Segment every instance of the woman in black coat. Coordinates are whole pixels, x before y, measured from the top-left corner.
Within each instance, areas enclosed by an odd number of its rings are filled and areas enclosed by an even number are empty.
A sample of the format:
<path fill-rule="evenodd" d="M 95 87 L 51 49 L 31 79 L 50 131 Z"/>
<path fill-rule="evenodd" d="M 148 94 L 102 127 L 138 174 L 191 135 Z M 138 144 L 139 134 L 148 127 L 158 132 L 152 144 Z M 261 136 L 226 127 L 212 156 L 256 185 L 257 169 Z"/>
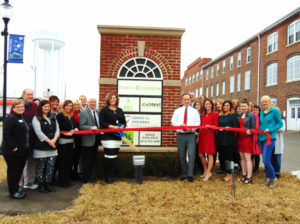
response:
<path fill-rule="evenodd" d="M 103 108 L 100 113 L 100 127 L 104 129 L 108 128 L 113 129 L 126 127 L 126 123 L 125 116 L 122 109 L 118 107 L 119 99 L 118 95 L 115 93 L 108 93 L 105 100 L 107 106 Z M 121 137 L 116 135 L 112 132 L 110 133 L 104 133 L 101 137 L 101 142 L 104 149 L 105 165 L 106 174 L 105 181 L 108 183 L 114 183 L 114 178 L 116 166 L 116 162 L 117 156 L 119 152 L 120 146 L 122 142 Z"/>
<path fill-rule="evenodd" d="M 9 117 L 5 119 L 3 127 L 3 142 L 2 147 L 3 155 L 7 165 L 7 179 L 9 192 L 11 198 L 18 199 L 23 199 L 27 194 L 20 188 L 18 184 L 22 174 L 26 161 L 29 150 L 30 144 L 31 132 L 31 128 L 28 119 L 24 115 L 25 110 L 24 101 L 17 99 L 12 102 L 12 106 L 13 114 Z"/>

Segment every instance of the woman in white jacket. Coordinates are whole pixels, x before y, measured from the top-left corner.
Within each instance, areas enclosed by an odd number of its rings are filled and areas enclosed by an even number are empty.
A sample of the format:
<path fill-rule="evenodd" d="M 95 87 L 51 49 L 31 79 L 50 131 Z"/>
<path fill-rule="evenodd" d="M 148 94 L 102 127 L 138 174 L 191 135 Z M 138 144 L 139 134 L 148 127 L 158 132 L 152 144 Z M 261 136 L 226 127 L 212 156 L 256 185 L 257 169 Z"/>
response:
<path fill-rule="evenodd" d="M 280 178 L 281 164 L 281 157 L 284 152 L 284 133 L 286 128 L 285 123 L 285 122 L 282 118 L 283 126 L 283 127 L 279 129 L 276 133 L 276 137 L 275 148 L 274 152 L 272 156 L 272 163 L 274 167 L 275 171 L 275 174 L 276 178 Z"/>

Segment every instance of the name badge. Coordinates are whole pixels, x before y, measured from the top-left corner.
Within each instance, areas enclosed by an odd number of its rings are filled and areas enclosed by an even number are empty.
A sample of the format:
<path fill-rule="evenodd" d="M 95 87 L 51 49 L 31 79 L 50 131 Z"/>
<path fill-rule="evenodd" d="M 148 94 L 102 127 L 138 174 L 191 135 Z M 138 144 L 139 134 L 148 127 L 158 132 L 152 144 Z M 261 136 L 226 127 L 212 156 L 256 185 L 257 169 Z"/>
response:
<path fill-rule="evenodd" d="M 23 120 L 19 120 L 19 123 L 23 123 Z"/>

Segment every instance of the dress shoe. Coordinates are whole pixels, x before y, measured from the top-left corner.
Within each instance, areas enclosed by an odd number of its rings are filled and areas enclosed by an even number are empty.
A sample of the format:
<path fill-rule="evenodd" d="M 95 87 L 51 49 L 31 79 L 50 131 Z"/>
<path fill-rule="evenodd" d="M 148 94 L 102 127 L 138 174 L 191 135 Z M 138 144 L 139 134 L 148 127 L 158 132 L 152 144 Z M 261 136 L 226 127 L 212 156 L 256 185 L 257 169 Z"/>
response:
<path fill-rule="evenodd" d="M 21 192 L 19 189 L 19 191 L 15 193 L 10 195 L 10 198 L 15 199 L 23 199 L 26 195 L 26 193 L 22 190 Z"/>
<path fill-rule="evenodd" d="M 55 188 L 49 184 L 47 184 L 46 183 L 45 188 L 48 192 L 56 192 Z"/>
<path fill-rule="evenodd" d="M 39 184 L 38 191 L 41 193 L 48 193 L 48 191 L 46 189 L 44 184 Z"/>
<path fill-rule="evenodd" d="M 107 184 L 112 184 L 113 183 L 113 179 L 111 177 L 107 177 L 106 176 L 105 181 Z"/>
<path fill-rule="evenodd" d="M 212 174 L 208 174 L 210 175 L 206 175 L 203 179 L 203 181 L 207 181 L 211 178 Z"/>
<path fill-rule="evenodd" d="M 184 177 L 184 176 L 180 178 L 180 181 L 184 181 L 184 180 L 188 179 L 188 177 Z"/>
<path fill-rule="evenodd" d="M 188 182 L 192 182 L 191 183 L 193 182 L 193 177 L 188 177 Z"/>

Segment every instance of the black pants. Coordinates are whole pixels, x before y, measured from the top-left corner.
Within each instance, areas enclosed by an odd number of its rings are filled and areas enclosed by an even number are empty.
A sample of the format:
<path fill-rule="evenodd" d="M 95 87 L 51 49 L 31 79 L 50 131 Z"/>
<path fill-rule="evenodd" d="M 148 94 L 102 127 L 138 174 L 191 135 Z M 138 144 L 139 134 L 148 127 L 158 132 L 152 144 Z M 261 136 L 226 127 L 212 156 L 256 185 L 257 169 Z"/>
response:
<path fill-rule="evenodd" d="M 226 169 L 225 164 L 225 153 L 221 152 L 222 150 L 222 145 L 221 148 L 218 144 L 216 147 L 217 153 L 218 151 L 218 156 L 220 165 L 220 169 L 225 172 Z"/>
<path fill-rule="evenodd" d="M 78 177 L 78 168 L 81 152 L 81 137 L 75 136 L 75 149 L 74 149 L 72 154 L 71 169 L 71 176 L 72 178 L 77 179 Z"/>
<path fill-rule="evenodd" d="M 70 179 L 71 163 L 72 159 L 73 147 L 73 143 L 69 143 L 65 144 L 62 144 L 58 145 L 58 180 L 59 184 L 65 184 L 69 183 Z"/>
<path fill-rule="evenodd" d="M 231 173 L 231 171 L 226 168 L 225 162 L 228 161 L 233 161 L 234 153 L 234 147 L 232 145 L 220 146 L 219 144 L 218 148 L 219 150 L 219 154 L 223 161 L 224 171 L 228 172 L 226 173 Z"/>
<path fill-rule="evenodd" d="M 254 171 L 256 171 L 256 173 L 259 169 L 260 159 L 260 155 L 252 155 L 251 158 L 254 159 Z"/>
<path fill-rule="evenodd" d="M 23 172 L 24 167 L 26 162 L 27 156 L 6 155 L 5 155 L 4 154 L 4 158 L 6 162 L 7 166 L 7 180 L 9 193 L 12 195 L 18 191 L 19 189 L 19 182 Z"/>
<path fill-rule="evenodd" d="M 92 178 L 94 170 L 95 169 L 97 156 L 98 144 L 93 145 L 95 146 L 89 147 L 82 146 L 82 154 L 83 176 L 83 180 L 86 181 L 90 180 Z"/>
<path fill-rule="evenodd" d="M 204 170 L 203 167 L 198 151 L 198 144 L 196 144 L 196 149 L 195 158 L 194 173 L 196 173 L 197 167 L 200 171 L 200 174 L 202 174 Z"/>

